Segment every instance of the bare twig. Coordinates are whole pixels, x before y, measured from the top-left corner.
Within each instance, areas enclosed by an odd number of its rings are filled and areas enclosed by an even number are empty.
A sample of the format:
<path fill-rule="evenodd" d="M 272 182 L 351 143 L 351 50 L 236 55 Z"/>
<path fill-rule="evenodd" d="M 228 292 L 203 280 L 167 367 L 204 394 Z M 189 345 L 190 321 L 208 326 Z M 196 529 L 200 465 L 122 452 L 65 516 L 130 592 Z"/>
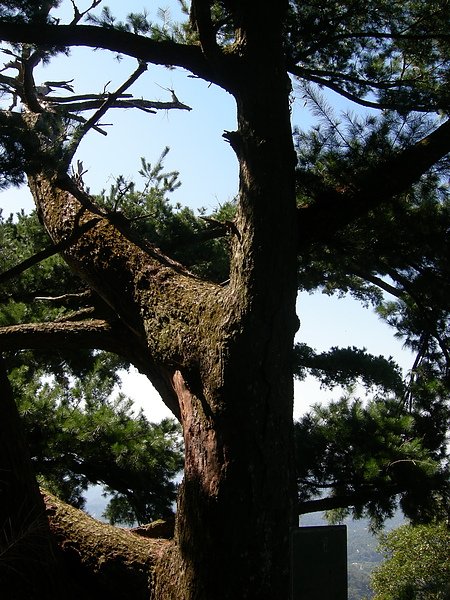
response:
<path fill-rule="evenodd" d="M 94 100 L 105 100 L 110 97 L 107 92 L 103 92 L 99 94 L 85 94 L 69 96 L 61 97 L 55 97 L 51 96 L 47 97 L 47 100 L 53 103 L 72 103 L 77 101 Z M 133 94 L 122 94 L 119 98 L 131 98 Z"/>
<path fill-rule="evenodd" d="M 78 9 L 74 0 L 71 0 L 72 5 L 74 13 L 74 17 L 70 24 L 72 25 L 76 25 L 83 17 L 102 2 L 102 0 L 93 0 L 90 6 L 82 12 Z"/>
<path fill-rule="evenodd" d="M 137 69 L 133 73 L 117 90 L 117 91 L 108 96 L 97 111 L 86 123 L 83 128 L 84 130 L 83 135 L 94 125 L 99 121 L 99 120 L 116 101 L 120 98 L 124 91 L 132 85 L 147 69 L 147 63 L 140 62 Z"/>
<path fill-rule="evenodd" d="M 90 129 L 97 125 L 99 120 L 118 99 L 147 69 L 147 64 L 143 62 L 140 62 L 138 67 L 128 79 L 113 93 L 106 98 L 100 107 L 93 116 L 88 119 L 83 125 L 79 127 L 73 138 L 68 150 L 68 155 L 69 159 L 73 156 L 82 139 Z"/>
<path fill-rule="evenodd" d="M 60 303 L 58 302 L 64 303 L 68 301 L 77 300 L 82 300 L 86 299 L 91 298 L 93 292 L 89 289 L 78 293 L 71 293 L 63 294 L 59 296 L 43 296 L 35 297 L 35 300 L 40 301 L 44 301 L 53 302 Z"/>
<path fill-rule="evenodd" d="M 79 115 L 71 113 L 67 113 L 67 115 L 66 116 L 75 121 L 82 123 L 86 123 L 87 119 Z M 95 125 L 92 129 L 105 136 L 107 135 L 107 132 L 102 130 L 99 125 Z M 100 124 L 102 128 L 112 124 Z"/>

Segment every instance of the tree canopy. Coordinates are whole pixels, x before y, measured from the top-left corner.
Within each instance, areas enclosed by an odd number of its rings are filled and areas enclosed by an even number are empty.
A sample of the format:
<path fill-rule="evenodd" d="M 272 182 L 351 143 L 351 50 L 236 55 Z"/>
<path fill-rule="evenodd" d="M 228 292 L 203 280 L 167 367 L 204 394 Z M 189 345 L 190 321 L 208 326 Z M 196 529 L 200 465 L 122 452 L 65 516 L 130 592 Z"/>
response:
<path fill-rule="evenodd" d="M 450 573 L 448 524 L 443 521 L 439 521 L 426 525 L 404 525 L 382 536 L 380 543 L 380 547 L 386 559 L 374 572 L 372 576 L 372 587 L 375 592 L 375 600 L 403 599 L 444 600 L 449 597 L 449 577 Z"/>

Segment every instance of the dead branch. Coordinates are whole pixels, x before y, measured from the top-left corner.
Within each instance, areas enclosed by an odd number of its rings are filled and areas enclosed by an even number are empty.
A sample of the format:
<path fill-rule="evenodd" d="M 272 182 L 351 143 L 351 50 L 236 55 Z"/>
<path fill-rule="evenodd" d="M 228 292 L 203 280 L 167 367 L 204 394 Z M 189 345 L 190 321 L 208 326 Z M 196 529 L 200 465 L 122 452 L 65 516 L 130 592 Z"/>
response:
<path fill-rule="evenodd" d="M 35 297 L 35 300 L 52 302 L 65 304 L 66 302 L 75 300 L 79 300 L 83 301 L 87 299 L 92 299 L 92 291 L 88 289 L 78 293 L 69 293 L 58 296 L 41 296 Z"/>
<path fill-rule="evenodd" d="M 113 103 L 115 103 L 119 98 L 147 69 L 147 64 L 140 61 L 138 67 L 126 81 L 113 93 L 104 101 L 94 115 L 87 120 L 84 124 L 80 126 L 73 137 L 72 141 L 69 146 L 68 156 L 72 157 L 75 153 L 82 139 L 90 129 L 97 125 L 102 116 L 106 113 Z"/>

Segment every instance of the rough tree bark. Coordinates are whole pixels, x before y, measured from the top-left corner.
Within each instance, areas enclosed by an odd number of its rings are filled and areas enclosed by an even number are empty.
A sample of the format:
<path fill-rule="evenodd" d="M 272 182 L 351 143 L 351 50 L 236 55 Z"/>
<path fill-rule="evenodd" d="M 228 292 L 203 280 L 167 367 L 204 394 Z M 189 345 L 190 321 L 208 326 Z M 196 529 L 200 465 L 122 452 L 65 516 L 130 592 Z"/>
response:
<path fill-rule="evenodd" d="M 287 598 L 289 531 L 293 521 L 294 477 L 292 465 L 292 410 L 293 394 L 290 358 L 296 326 L 295 207 L 292 164 L 284 157 L 293 157 L 289 118 L 287 78 L 254 72 L 254 61 L 250 61 L 241 75 L 249 84 L 239 99 L 239 131 L 232 135 L 241 166 L 241 203 L 233 244 L 233 263 L 230 284 L 224 288 L 196 279 L 153 249 L 134 245 L 124 228 L 104 217 L 63 254 L 67 261 L 112 308 L 135 342 L 152 356 L 170 376 L 178 402 L 186 449 L 185 475 L 178 504 L 175 540 L 156 570 L 154 598 Z M 77 226 L 95 217 L 83 204 L 83 194 L 55 176 L 37 172 L 29 174 L 29 182 L 40 216 L 55 244 Z M 256 102 L 251 88 L 264 85 L 269 89 Z M 275 107 L 271 96 L 283 98 Z"/>
<path fill-rule="evenodd" d="M 295 312 L 296 286 L 296 233 L 294 179 L 294 157 L 289 108 L 290 83 L 283 62 L 281 20 L 286 7 L 282 2 L 278 8 L 259 7 L 256 15 L 252 3 L 234 8 L 240 61 L 227 59 L 205 40 L 203 52 L 225 87 L 237 97 L 238 130 L 224 135 L 236 153 L 240 167 L 240 205 L 233 232 L 230 283 L 223 287 L 198 279 L 155 249 L 134 240 L 124 223 L 98 210 L 87 196 L 47 156 L 40 162 L 38 156 L 53 130 L 42 115 L 23 118 L 35 134 L 34 159 L 28 169 L 28 181 L 40 217 L 54 244 L 60 244 L 82 226 L 87 230 L 61 253 L 68 263 L 111 308 L 117 322 L 110 320 L 108 336 L 124 328 L 139 363 L 150 361 L 150 378 L 166 382 L 158 388 L 182 422 L 185 445 L 185 474 L 179 497 L 174 539 L 154 570 L 153 599 L 217 600 L 235 598 L 288 598 L 289 532 L 294 521 L 293 422 L 293 388 L 290 356 L 297 324 Z M 62 334 L 54 329 L 49 335 Z M 266 42 L 260 49 L 261 36 Z"/>
<path fill-rule="evenodd" d="M 119 600 L 128 597 L 138 600 L 149 600 L 154 584 L 154 568 L 171 542 L 163 538 L 137 535 L 129 530 L 123 529 L 99 522 L 79 510 L 65 504 L 52 495 L 44 492 L 43 496 L 51 535 L 57 546 L 56 554 L 60 568 L 64 570 L 62 580 L 65 588 L 72 587 L 70 598 L 85 597 L 95 599 Z M 60 593 L 54 598 L 60 598 L 64 589 L 61 584 Z M 38 597 L 48 599 L 51 595 Z"/>

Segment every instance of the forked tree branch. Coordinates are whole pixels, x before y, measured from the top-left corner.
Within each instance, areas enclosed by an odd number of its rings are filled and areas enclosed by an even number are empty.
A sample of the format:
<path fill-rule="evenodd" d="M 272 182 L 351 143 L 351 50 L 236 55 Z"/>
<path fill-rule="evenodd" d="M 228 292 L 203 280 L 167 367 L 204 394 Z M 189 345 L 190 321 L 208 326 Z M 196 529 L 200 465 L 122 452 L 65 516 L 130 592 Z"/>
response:
<path fill-rule="evenodd" d="M 74 25 L 75 25 L 80 22 L 82 18 L 102 2 L 102 0 L 92 0 L 91 5 L 83 11 L 80 11 L 77 5 L 76 4 L 75 0 L 71 0 L 72 5 L 74 13 L 73 21 L 69 24 Z"/>

